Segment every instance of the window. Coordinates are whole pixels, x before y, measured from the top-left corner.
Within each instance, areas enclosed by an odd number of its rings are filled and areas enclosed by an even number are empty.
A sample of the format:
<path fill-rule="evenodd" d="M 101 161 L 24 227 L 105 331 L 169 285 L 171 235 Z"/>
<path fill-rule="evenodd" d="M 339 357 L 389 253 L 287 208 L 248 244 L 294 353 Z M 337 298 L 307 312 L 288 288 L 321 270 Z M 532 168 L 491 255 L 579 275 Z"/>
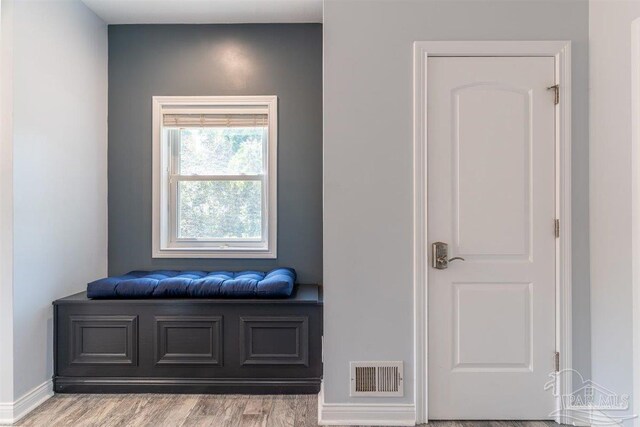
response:
<path fill-rule="evenodd" d="M 153 258 L 276 258 L 277 124 L 277 98 L 273 96 L 243 97 L 153 97 Z"/>

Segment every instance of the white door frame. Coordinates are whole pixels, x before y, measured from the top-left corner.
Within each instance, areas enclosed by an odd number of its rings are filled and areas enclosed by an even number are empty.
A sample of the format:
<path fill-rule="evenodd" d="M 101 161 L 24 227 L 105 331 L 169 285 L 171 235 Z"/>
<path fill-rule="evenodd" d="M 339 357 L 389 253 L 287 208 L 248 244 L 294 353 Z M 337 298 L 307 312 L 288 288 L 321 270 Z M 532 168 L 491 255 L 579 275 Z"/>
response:
<path fill-rule="evenodd" d="M 556 216 L 560 221 L 560 236 L 556 241 L 556 348 L 560 353 L 560 369 L 572 369 L 571 248 L 571 41 L 421 41 L 414 43 L 414 263 L 414 343 L 416 423 L 428 422 L 428 329 L 427 322 L 428 301 L 427 282 L 429 265 L 428 254 L 427 217 L 427 126 L 426 109 L 428 85 L 427 64 L 428 57 L 474 57 L 478 56 L 493 57 L 526 56 L 555 57 L 556 77 L 555 83 L 559 85 L 560 101 L 556 108 L 556 144 L 555 169 L 556 199 L 555 204 Z M 560 395 L 570 395 L 572 388 L 570 375 L 558 376 L 556 407 L 561 410 Z M 555 421 L 565 423 L 565 416 L 561 411 Z"/>

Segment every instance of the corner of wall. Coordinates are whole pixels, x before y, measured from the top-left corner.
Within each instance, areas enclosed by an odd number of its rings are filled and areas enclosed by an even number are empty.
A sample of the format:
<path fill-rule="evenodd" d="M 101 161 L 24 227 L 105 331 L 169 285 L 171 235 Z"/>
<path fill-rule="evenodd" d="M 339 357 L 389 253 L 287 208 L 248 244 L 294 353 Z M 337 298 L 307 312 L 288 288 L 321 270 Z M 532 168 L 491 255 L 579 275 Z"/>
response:
<path fill-rule="evenodd" d="M 3 0 L 0 4 L 0 155 L 0 340 L 2 347 L 0 354 L 0 420 L 4 418 L 3 413 L 5 403 L 13 401 L 13 261 L 13 109 L 13 0 Z"/>
<path fill-rule="evenodd" d="M 14 424 L 23 418 L 47 400 L 54 395 L 52 380 L 50 379 L 34 388 L 14 402 L 6 403 L 0 403 L 0 425 L 7 424 Z"/>

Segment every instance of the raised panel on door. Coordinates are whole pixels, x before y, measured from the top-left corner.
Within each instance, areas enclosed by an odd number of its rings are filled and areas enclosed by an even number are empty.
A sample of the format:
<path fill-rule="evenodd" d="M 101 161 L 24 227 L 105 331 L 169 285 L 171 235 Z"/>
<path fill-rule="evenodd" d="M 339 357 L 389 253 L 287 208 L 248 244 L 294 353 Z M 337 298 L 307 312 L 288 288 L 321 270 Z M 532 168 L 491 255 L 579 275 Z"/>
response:
<path fill-rule="evenodd" d="M 480 372 L 490 372 L 531 371 L 532 336 L 531 301 L 532 283 L 453 283 L 454 306 L 453 313 L 453 372 L 467 371 Z M 500 345 L 491 345 L 493 336 L 501 336 Z M 486 307 L 493 307 L 492 311 L 487 311 Z"/>
<path fill-rule="evenodd" d="M 451 171 L 453 208 L 452 212 L 453 240 L 452 250 L 455 255 L 471 259 L 511 260 L 530 257 L 531 211 L 531 94 L 526 88 L 495 83 L 480 82 L 453 89 L 452 140 L 452 166 Z M 509 162 L 495 162 L 496 155 L 508 158 Z M 496 215 L 496 212 L 509 212 L 509 215 Z"/>

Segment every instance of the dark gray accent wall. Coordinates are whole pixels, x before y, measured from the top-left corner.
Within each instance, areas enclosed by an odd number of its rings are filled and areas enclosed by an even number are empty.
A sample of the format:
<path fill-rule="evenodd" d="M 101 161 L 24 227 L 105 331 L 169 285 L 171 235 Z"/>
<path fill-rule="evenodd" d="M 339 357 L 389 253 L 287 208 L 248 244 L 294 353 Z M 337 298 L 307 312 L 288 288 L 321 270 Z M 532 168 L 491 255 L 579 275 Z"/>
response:
<path fill-rule="evenodd" d="M 297 270 L 300 282 L 322 283 L 322 26 L 318 24 L 266 24 L 262 25 L 112 25 L 109 30 L 108 226 L 108 268 L 110 276 L 137 269 L 171 269 L 230 270 L 253 269 L 265 270 L 278 266 L 290 266 Z M 151 255 L 152 223 L 152 132 L 151 103 L 153 95 L 277 95 L 279 100 L 278 199 L 278 258 L 273 260 L 233 259 L 153 259 Z"/>

